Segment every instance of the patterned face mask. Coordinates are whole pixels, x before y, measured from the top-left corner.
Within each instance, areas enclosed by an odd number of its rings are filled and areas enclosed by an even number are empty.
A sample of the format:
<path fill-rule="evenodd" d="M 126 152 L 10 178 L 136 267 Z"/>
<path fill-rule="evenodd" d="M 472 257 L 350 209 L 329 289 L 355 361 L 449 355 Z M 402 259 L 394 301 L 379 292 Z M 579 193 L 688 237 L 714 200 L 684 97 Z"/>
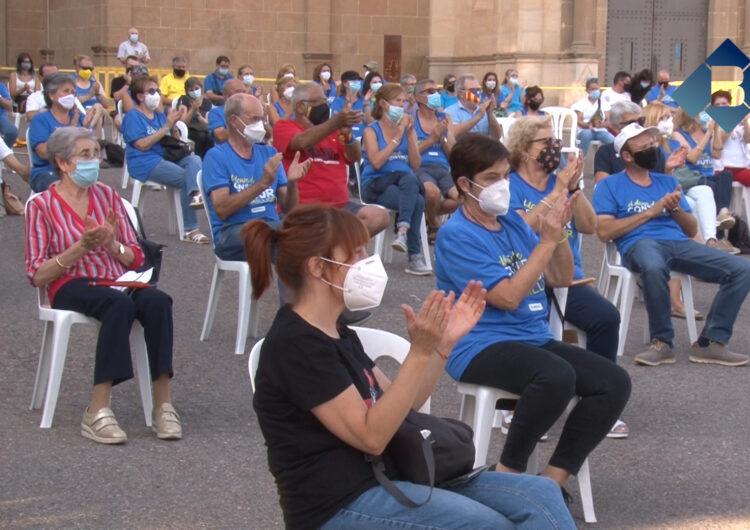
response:
<path fill-rule="evenodd" d="M 562 144 L 561 140 L 550 138 L 547 142 L 545 147 L 540 152 L 536 159 L 542 166 L 546 173 L 550 174 L 558 168 L 561 160 L 561 148 Z"/>

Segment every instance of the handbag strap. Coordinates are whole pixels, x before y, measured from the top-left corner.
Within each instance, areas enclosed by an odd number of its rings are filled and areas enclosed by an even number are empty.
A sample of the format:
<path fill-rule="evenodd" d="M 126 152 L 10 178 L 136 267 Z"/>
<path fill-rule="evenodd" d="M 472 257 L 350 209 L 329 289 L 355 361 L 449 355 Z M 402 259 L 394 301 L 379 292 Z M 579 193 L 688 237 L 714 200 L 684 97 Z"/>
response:
<path fill-rule="evenodd" d="M 435 461 L 431 443 L 430 444 L 429 435 L 425 437 L 423 432 L 422 451 L 427 468 L 430 486 L 430 489 L 426 499 L 421 502 L 417 502 L 411 499 L 388 478 L 385 473 L 385 466 L 382 457 L 379 456 L 365 455 L 366 460 L 370 461 L 376 480 L 400 503 L 410 508 L 417 508 L 424 505 L 430 501 L 433 492 L 435 480 Z"/>

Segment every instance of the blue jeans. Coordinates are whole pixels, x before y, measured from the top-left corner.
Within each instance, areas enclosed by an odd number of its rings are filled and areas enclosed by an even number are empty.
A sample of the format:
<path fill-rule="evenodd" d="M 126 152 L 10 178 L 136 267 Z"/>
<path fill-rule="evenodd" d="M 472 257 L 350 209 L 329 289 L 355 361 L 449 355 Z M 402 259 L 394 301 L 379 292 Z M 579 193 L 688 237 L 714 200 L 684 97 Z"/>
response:
<path fill-rule="evenodd" d="M 0 117 L 0 134 L 2 134 L 4 140 L 8 147 L 12 149 L 18 135 L 18 131 L 14 123 L 10 121 L 7 115 L 3 115 L 5 116 Z"/>
<path fill-rule="evenodd" d="M 429 503 L 417 508 L 408 508 L 398 502 L 381 486 L 371 488 L 321 526 L 321 530 L 348 530 L 386 528 L 417 529 L 469 529 L 473 530 L 492 529 L 575 529 L 575 524 L 562 498 L 559 486 L 550 479 L 535 476 L 494 472 L 485 472 L 469 483 L 449 490 L 435 488 Z M 401 481 L 393 482 L 412 499 L 418 500 L 426 498 L 429 487 Z"/>
<path fill-rule="evenodd" d="M 147 180 L 179 189 L 183 214 L 184 228 L 186 232 L 199 228 L 196 212 L 190 206 L 191 195 L 198 191 L 196 177 L 202 166 L 201 158 L 192 154 L 175 163 L 161 160 L 148 175 Z"/>
<path fill-rule="evenodd" d="M 724 344 L 729 342 L 736 317 L 750 288 L 750 263 L 742 258 L 689 240 L 670 241 L 664 240 L 642 239 L 631 246 L 623 257 L 623 263 L 629 269 L 640 273 L 649 322 L 650 339 L 659 339 L 671 345 L 675 335 L 670 318 L 671 310 L 668 283 L 670 270 L 682 272 L 711 283 L 718 283 L 720 287 L 705 321 L 702 337 Z"/>
<path fill-rule="evenodd" d="M 587 339 L 586 350 L 597 354 L 616 363 L 619 335 L 620 315 L 615 306 L 593 288 L 587 285 L 569 286 L 564 319 L 585 332 Z"/>
<path fill-rule="evenodd" d="M 578 139 L 580 142 L 580 148 L 583 152 L 584 157 L 587 154 L 591 141 L 599 141 L 604 145 L 606 145 L 614 142 L 614 136 L 606 130 L 596 131 L 589 129 L 580 129 L 578 133 Z"/>
<path fill-rule="evenodd" d="M 45 191 L 49 188 L 51 184 L 55 182 L 61 180 L 59 176 L 56 172 L 52 171 L 45 171 L 38 174 L 30 179 L 30 187 L 34 193 L 39 193 Z"/>
<path fill-rule="evenodd" d="M 409 256 L 421 254 L 420 234 L 421 222 L 425 206 L 424 189 L 421 183 L 414 173 L 398 172 L 393 172 L 386 175 L 373 178 L 364 184 L 364 190 L 361 190 L 364 201 L 381 205 L 387 208 L 398 211 L 397 222 L 398 227 L 407 227 L 407 244 Z"/>

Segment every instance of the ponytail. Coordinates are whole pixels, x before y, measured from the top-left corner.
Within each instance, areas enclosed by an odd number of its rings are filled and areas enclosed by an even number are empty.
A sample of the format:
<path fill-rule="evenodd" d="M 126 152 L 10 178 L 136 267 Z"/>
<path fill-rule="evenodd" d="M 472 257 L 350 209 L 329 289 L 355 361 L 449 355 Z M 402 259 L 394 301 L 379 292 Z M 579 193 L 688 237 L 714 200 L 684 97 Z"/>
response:
<path fill-rule="evenodd" d="M 257 219 L 244 224 L 239 237 L 244 240 L 245 253 L 247 261 L 250 267 L 252 291 L 252 298 L 256 300 L 260 298 L 264 291 L 270 286 L 273 275 L 272 262 L 272 254 L 277 236 L 276 230 L 271 227 L 263 220 Z"/>

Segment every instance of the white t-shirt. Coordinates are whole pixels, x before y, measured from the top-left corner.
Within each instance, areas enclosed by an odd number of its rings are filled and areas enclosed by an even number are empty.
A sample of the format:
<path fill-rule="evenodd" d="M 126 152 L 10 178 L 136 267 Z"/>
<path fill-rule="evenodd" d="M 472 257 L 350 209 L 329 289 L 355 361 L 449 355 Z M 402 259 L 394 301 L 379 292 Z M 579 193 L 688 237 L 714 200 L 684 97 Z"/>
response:
<path fill-rule="evenodd" d="M 613 89 L 609 88 L 602 92 L 601 97 L 603 103 L 607 103 L 611 107 L 615 103 L 622 101 L 632 101 L 629 92 L 617 93 Z"/>
<path fill-rule="evenodd" d="M 135 44 L 131 43 L 129 39 L 120 43 L 118 50 L 117 57 L 119 59 L 123 59 L 130 55 L 141 57 L 142 56 L 149 60 L 150 60 L 150 57 L 147 46 L 143 42 L 138 42 Z"/>
<path fill-rule="evenodd" d="M 744 142 L 744 125 L 741 123 L 734 128 L 725 142 L 723 148 L 721 158 L 722 167 L 743 168 L 747 168 L 749 165 Z"/>
<path fill-rule="evenodd" d="M 12 155 L 13 153 L 12 149 L 8 147 L 4 140 L 0 137 L 0 161 L 4 160 L 7 156 Z"/>
<path fill-rule="evenodd" d="M 44 98 L 44 94 L 43 89 L 32 93 L 26 100 L 26 112 L 43 110 L 47 107 Z"/>
<path fill-rule="evenodd" d="M 591 101 L 587 96 L 575 102 L 571 107 L 572 110 L 582 113 L 584 123 L 585 122 L 589 122 L 599 107 L 599 101 Z M 602 99 L 601 101 L 601 110 L 605 115 L 610 109 L 610 105 Z"/>

